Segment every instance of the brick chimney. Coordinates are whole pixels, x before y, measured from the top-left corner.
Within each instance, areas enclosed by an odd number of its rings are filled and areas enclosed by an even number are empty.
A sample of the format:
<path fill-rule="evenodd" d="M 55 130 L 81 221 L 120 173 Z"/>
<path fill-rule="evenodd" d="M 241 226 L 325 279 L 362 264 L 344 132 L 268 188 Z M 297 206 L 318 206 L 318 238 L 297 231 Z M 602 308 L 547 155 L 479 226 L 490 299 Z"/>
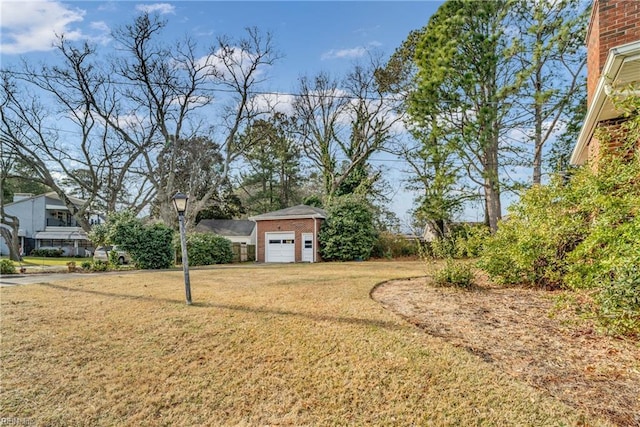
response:
<path fill-rule="evenodd" d="M 640 4 L 640 0 L 594 0 L 590 24 L 587 36 L 588 55 L 587 60 L 587 73 L 588 105 L 590 105 L 603 67 L 610 49 L 634 41 L 640 40 Z"/>

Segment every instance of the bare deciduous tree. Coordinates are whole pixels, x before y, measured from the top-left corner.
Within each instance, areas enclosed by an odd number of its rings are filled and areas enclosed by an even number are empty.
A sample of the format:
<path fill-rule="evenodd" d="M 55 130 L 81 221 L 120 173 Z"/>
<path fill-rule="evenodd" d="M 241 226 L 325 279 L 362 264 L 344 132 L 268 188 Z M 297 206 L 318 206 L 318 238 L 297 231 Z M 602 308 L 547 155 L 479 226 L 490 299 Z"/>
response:
<path fill-rule="evenodd" d="M 26 159 L 31 159 L 38 178 L 57 192 L 84 228 L 88 229 L 87 213 L 91 206 L 99 205 L 109 212 L 125 206 L 139 213 L 153 202 L 161 219 L 168 225 L 176 221 L 170 199 L 176 191 L 193 192 L 187 215 L 188 224 L 192 225 L 199 211 L 206 208 L 228 176 L 231 165 L 246 148 L 237 136 L 239 131 L 261 114 L 251 92 L 265 79 L 264 68 L 277 60 L 270 35 L 263 36 L 256 28 L 247 29 L 247 37 L 236 41 L 221 36 L 204 56 L 199 55 L 196 44 L 189 38 L 170 46 L 160 38 L 166 22 L 143 12 L 131 23 L 114 32 L 115 48 L 112 56 L 101 56 L 90 43 L 72 44 L 61 35 L 57 46 L 62 65 L 34 67 L 26 63 L 23 70 L 4 70 L 2 121 L 1 134 L 4 142 Z M 184 181 L 176 182 L 176 174 L 200 174 L 199 162 L 179 163 L 185 145 L 178 141 L 210 141 L 218 150 L 214 137 L 219 137 L 222 156 L 219 179 L 209 183 L 207 191 L 182 188 Z M 227 107 L 222 113 L 221 124 L 214 128 L 211 111 L 204 109 L 212 103 L 215 91 L 223 92 Z M 69 186 L 80 190 L 89 197 L 83 206 L 74 206 L 67 198 Z"/>
<path fill-rule="evenodd" d="M 366 65 L 356 64 L 341 82 L 331 78 L 327 73 L 321 73 L 313 78 L 303 77 L 299 79 L 299 93 L 294 103 L 295 114 L 299 121 L 302 146 L 307 157 L 322 175 L 326 194 L 330 198 L 356 173 L 360 173 L 366 165 L 371 155 L 386 149 L 395 135 L 394 126 L 402 120 L 395 112 L 393 102 L 381 89 L 376 80 L 375 73 L 382 65 L 377 57 L 370 56 L 370 63 Z"/>

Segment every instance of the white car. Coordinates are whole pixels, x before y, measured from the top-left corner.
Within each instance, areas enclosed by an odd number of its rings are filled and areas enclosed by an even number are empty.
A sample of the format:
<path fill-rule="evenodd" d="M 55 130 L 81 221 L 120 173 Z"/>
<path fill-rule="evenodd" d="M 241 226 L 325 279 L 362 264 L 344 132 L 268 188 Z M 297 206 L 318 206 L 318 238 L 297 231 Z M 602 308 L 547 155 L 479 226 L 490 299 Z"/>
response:
<path fill-rule="evenodd" d="M 128 264 L 131 260 L 129 254 L 126 252 L 121 250 L 116 246 L 100 246 L 96 248 L 93 257 L 93 261 L 98 261 L 109 262 L 109 255 L 111 251 L 117 251 L 117 263 L 121 265 Z"/>

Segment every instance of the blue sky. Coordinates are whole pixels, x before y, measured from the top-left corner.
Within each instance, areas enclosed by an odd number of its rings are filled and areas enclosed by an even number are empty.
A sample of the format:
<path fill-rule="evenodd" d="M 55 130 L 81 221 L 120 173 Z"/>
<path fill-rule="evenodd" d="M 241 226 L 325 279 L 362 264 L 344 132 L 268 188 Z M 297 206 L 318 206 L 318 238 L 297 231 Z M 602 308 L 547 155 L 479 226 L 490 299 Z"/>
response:
<path fill-rule="evenodd" d="M 204 47 L 218 35 L 240 35 L 246 26 L 254 26 L 273 33 L 276 47 L 284 56 L 270 73 L 274 90 L 291 92 L 295 78 L 302 74 L 314 74 L 320 70 L 340 73 L 365 53 L 365 49 L 376 49 L 388 55 L 403 41 L 411 30 L 421 28 L 442 2 L 432 1 L 393 2 L 379 1 L 343 1 L 335 2 L 313 1 L 237 1 L 233 2 L 213 1 L 138 2 L 134 1 L 88 2 L 53 2 L 1 1 L 1 59 L 4 67 L 22 57 L 35 60 L 49 57 L 55 33 L 63 33 L 72 39 L 89 38 L 108 50 L 111 30 L 130 21 L 142 9 L 154 10 L 168 20 L 167 36 L 173 38 L 188 34 Z"/>
<path fill-rule="evenodd" d="M 213 1 L 183 1 L 161 2 L 123 1 L 100 2 L 96 1 L 45 2 L 1 1 L 0 60 L 4 68 L 23 60 L 48 62 L 54 60 L 52 45 L 56 34 L 64 34 L 70 40 L 90 40 L 107 53 L 111 44 L 110 31 L 131 21 L 140 11 L 146 10 L 160 14 L 169 21 L 165 34 L 172 40 L 189 34 L 204 51 L 219 35 L 242 36 L 246 27 L 253 26 L 273 34 L 276 48 L 283 56 L 269 72 L 270 79 L 263 89 L 275 92 L 295 92 L 296 80 L 300 75 L 313 75 L 322 70 L 339 77 L 371 48 L 390 56 L 412 30 L 423 27 L 442 2 L 432 1 L 338 1 L 334 2 L 316 1 L 237 1 L 233 2 Z M 391 207 L 403 221 L 407 219 L 407 212 L 412 206 L 412 196 L 402 190 L 400 171 L 403 165 L 396 161 L 384 165 L 394 174 L 389 178 L 396 193 Z"/>

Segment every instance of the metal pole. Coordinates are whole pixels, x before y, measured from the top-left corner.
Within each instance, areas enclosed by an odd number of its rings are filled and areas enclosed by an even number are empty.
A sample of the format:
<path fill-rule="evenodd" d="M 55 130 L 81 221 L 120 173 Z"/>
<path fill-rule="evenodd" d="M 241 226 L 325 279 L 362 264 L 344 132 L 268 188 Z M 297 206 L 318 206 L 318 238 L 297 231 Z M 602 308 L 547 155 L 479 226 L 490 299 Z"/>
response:
<path fill-rule="evenodd" d="M 182 256 L 182 260 L 184 275 L 185 284 L 186 302 L 187 306 L 192 304 L 191 296 L 190 283 L 188 263 L 188 258 L 186 241 L 185 230 L 184 218 L 184 214 L 179 214 L 179 221 L 180 233 Z"/>

